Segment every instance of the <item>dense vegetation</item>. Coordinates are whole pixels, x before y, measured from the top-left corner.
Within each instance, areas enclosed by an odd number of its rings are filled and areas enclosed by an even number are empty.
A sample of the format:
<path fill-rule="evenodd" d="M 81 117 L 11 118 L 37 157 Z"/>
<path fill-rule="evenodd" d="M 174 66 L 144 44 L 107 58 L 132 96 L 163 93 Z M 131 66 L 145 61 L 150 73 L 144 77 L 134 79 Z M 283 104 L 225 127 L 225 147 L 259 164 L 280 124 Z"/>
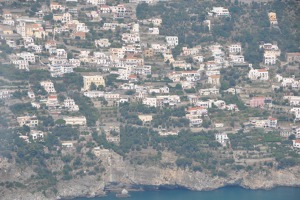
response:
<path fill-rule="evenodd" d="M 276 1 L 265 4 L 254 2 L 251 4 L 244 4 L 237 1 L 233 3 L 226 1 L 201 1 L 191 0 L 189 1 L 183 1 L 163 3 L 159 3 L 153 6 L 146 4 L 139 4 L 137 8 L 137 15 L 138 19 L 147 19 L 156 16 L 162 18 L 163 23 L 160 32 L 163 35 L 175 35 L 179 37 L 180 46 L 184 45 L 193 46 L 208 42 L 218 42 L 222 44 L 229 41 L 242 43 L 243 48 L 245 48 L 245 59 L 249 62 L 257 65 L 263 58 L 263 52 L 258 49 L 259 42 L 270 42 L 277 41 L 279 46 L 281 47 L 282 53 L 289 52 L 299 51 L 300 42 L 299 23 L 299 15 L 296 14 L 300 11 L 296 1 Z M 214 6 L 223 6 L 228 8 L 231 14 L 230 18 L 211 19 L 212 25 L 211 35 L 204 21 L 207 17 L 207 11 Z M 268 12 L 276 12 L 279 24 L 279 28 L 270 28 L 268 17 Z"/>

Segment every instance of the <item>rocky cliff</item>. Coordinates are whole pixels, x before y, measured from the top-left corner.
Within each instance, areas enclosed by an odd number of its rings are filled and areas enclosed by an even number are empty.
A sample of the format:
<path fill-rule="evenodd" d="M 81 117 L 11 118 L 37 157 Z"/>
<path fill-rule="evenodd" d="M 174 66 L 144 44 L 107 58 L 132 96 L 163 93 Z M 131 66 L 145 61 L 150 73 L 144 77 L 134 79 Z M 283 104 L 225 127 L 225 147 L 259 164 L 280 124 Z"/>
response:
<path fill-rule="evenodd" d="M 156 186 L 183 187 L 192 190 L 211 190 L 230 185 L 239 185 L 246 188 L 255 189 L 269 189 L 278 186 L 300 186 L 300 166 L 283 170 L 271 170 L 267 172 L 247 172 L 243 170 L 229 173 L 227 177 L 214 177 L 203 172 L 194 172 L 187 169 L 185 170 L 174 167 L 142 166 L 134 166 L 120 158 L 110 160 L 105 172 L 100 179 L 99 176 L 84 176 L 81 178 L 76 178 L 69 181 L 59 181 L 57 184 L 57 189 L 56 193 L 52 192 L 29 192 L 30 185 L 26 185 L 26 180 L 32 172 L 30 169 L 17 170 L 8 164 L 2 166 L 0 170 L 2 182 L 5 180 L 10 181 L 22 181 L 27 187 L 24 189 L 20 188 L 11 190 L 3 188 L 0 191 L 0 199 L 7 200 L 7 199 L 16 200 L 53 200 L 58 198 L 91 197 L 105 195 L 106 191 L 121 191 L 122 187 L 131 190 L 143 189 L 143 186 Z"/>

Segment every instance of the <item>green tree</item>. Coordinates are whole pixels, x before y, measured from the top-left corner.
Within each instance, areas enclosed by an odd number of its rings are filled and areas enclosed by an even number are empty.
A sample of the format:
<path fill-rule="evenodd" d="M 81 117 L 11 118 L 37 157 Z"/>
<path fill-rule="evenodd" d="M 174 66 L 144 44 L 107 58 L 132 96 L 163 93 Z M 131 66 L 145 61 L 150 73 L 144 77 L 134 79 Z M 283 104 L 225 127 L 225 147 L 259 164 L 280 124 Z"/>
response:
<path fill-rule="evenodd" d="M 62 119 L 59 119 L 55 121 L 55 124 L 59 126 L 64 126 L 66 123 L 66 121 Z"/>
<path fill-rule="evenodd" d="M 90 86 L 90 90 L 97 90 L 97 88 L 96 84 L 92 82 Z"/>

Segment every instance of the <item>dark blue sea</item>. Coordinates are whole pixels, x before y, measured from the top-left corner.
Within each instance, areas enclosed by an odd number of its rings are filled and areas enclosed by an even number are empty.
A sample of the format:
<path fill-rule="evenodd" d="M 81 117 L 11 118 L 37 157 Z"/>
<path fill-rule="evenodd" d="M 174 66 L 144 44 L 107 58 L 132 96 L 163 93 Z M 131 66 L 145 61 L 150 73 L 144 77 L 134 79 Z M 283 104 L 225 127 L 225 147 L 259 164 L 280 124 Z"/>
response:
<path fill-rule="evenodd" d="M 175 189 L 177 190 L 166 190 L 152 191 L 134 192 L 130 192 L 131 197 L 127 198 L 119 198 L 115 197 L 115 194 L 109 194 L 108 196 L 99 198 L 77 198 L 73 200 L 118 200 L 122 199 L 131 200 L 300 200 L 300 188 L 288 187 L 280 187 L 269 190 L 252 190 L 244 189 L 240 187 L 225 187 L 223 188 L 211 191 L 202 191 L 200 192 Z"/>

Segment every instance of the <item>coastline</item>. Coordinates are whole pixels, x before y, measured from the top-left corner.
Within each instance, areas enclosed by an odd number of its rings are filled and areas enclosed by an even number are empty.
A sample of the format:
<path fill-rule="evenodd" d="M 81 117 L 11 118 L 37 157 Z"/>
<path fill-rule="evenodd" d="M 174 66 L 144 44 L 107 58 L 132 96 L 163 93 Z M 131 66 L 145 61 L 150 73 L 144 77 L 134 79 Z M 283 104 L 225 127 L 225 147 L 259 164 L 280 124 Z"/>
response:
<path fill-rule="evenodd" d="M 194 171 L 187 169 L 183 169 L 174 167 L 148 166 L 134 166 L 127 162 L 120 162 L 113 167 L 99 178 L 99 176 L 85 175 L 87 176 L 79 176 L 70 180 L 59 180 L 56 185 L 56 192 L 51 188 L 45 191 L 38 190 L 38 186 L 27 185 L 23 188 L 12 189 L 0 188 L 0 200 L 33 200 L 48 200 L 65 199 L 73 199 L 79 197 L 91 198 L 96 197 L 102 197 L 110 193 L 119 193 L 124 189 L 130 192 L 139 191 L 159 190 L 164 189 L 182 189 L 194 191 L 210 191 L 230 186 L 237 186 L 251 190 L 269 190 L 278 187 L 300 187 L 300 166 L 280 170 L 273 168 L 268 171 L 247 171 L 243 170 L 235 171 L 228 171 L 226 177 L 214 176 L 205 172 Z M 25 183 L 30 177 L 30 168 L 27 168 L 22 171 L 16 170 L 7 170 L 3 176 L 3 181 L 17 181 Z"/>
<path fill-rule="evenodd" d="M 130 192 L 130 198 L 128 199 L 135 200 L 154 200 L 152 199 L 161 200 L 167 200 L 171 199 L 176 200 L 184 200 L 182 199 L 197 200 L 199 199 L 204 200 L 218 199 L 229 200 L 237 200 L 241 199 L 246 200 L 258 199 L 273 200 L 280 200 L 284 199 L 295 200 L 299 198 L 300 192 L 300 188 L 284 187 L 277 187 L 271 190 L 248 190 L 241 187 L 235 186 L 225 186 L 227 187 L 220 188 L 216 190 L 210 191 L 193 191 L 181 189 L 172 189 L 174 190 L 167 189 L 163 189 L 152 191 L 154 190 L 149 190 L 142 192 Z M 102 198 L 77 198 L 71 200 L 119 200 L 114 193 L 109 193 L 106 197 Z"/>
<path fill-rule="evenodd" d="M 290 185 L 281 185 L 275 184 L 269 188 L 269 186 L 255 187 L 255 188 L 241 184 L 226 184 L 222 186 L 218 187 L 207 187 L 199 190 L 199 189 L 190 188 L 185 186 L 177 185 L 126 185 L 120 184 L 116 185 L 112 188 L 110 188 L 109 183 L 103 190 L 96 192 L 81 194 L 70 194 L 65 196 L 61 195 L 55 196 L 46 196 L 41 193 L 35 193 L 33 194 L 28 192 L 22 191 L 16 191 L 13 193 L 7 194 L 1 197 L 0 199 L 24 200 L 36 199 L 37 200 L 59 200 L 57 199 L 64 200 L 75 200 L 78 198 L 98 198 L 105 197 L 111 194 L 116 194 L 126 187 L 129 193 L 134 192 L 158 191 L 173 190 L 184 190 L 189 191 L 202 192 L 200 191 L 207 192 L 227 188 L 240 188 L 253 191 L 260 190 L 264 190 L 266 191 L 278 188 L 300 188 L 300 181 L 299 184 Z"/>
<path fill-rule="evenodd" d="M 254 189 L 243 187 L 240 185 L 226 185 L 222 187 L 216 188 L 207 189 L 203 190 L 191 190 L 188 188 L 176 185 L 163 185 L 159 186 L 147 185 L 142 185 L 134 186 L 132 187 L 137 187 L 140 189 L 128 189 L 129 192 L 139 192 L 156 191 L 175 190 L 180 190 L 198 192 L 207 192 L 221 189 L 232 188 L 238 188 L 246 190 L 257 191 L 259 190 L 268 191 L 278 188 L 299 188 L 300 190 L 300 184 L 296 186 L 280 186 L 280 185 L 268 188 L 258 188 Z M 116 193 L 117 192 L 107 190 L 105 195 L 93 196 L 70 197 L 66 198 L 61 198 L 61 200 L 75 200 L 78 198 L 98 198 L 105 197 L 111 194 L 115 195 Z"/>

